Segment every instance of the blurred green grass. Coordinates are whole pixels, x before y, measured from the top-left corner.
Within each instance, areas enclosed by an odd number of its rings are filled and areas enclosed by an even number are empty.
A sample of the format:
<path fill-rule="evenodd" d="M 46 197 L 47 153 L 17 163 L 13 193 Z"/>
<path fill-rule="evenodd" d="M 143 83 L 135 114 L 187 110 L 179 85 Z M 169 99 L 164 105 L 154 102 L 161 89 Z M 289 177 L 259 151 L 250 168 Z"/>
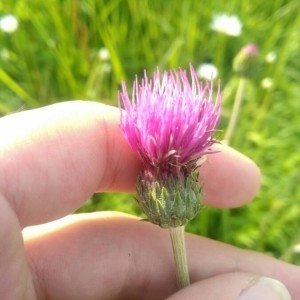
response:
<path fill-rule="evenodd" d="M 224 93 L 224 103 L 222 129 L 226 128 L 238 81 L 232 70 L 232 59 L 245 43 L 254 42 L 259 46 L 262 65 L 259 75 L 249 82 L 238 123 L 231 145 L 253 159 L 261 168 L 263 180 L 261 190 L 252 203 L 242 208 L 227 210 L 205 208 L 201 214 L 187 226 L 187 230 L 236 245 L 262 251 L 295 263 L 300 262 L 300 255 L 293 251 L 293 247 L 300 242 L 300 202 L 299 173 L 300 157 L 299 151 L 300 127 L 299 113 L 300 109 L 300 53 L 299 49 L 300 27 L 299 0 L 251 1 L 179 1 L 63 0 L 40 1 L 36 0 L 8 0 L 0 2 L 0 17 L 8 13 L 17 16 L 20 25 L 14 33 L 8 34 L 0 31 L 0 114 L 4 115 L 21 109 L 28 109 L 70 99 L 88 99 L 117 105 L 117 93 L 121 80 L 131 81 L 136 74 L 141 74 L 145 68 L 151 73 L 158 65 L 161 69 L 185 67 L 191 62 L 196 66 L 204 62 L 212 62 L 217 65 Z M 93 197 L 78 211 L 119 210 L 135 214 L 140 214 L 133 195 L 121 194 L 100 194 Z M 209 26 L 213 15 L 222 12 L 238 16 L 243 24 L 242 33 L 237 37 L 228 36 L 211 30 Z M 99 50 L 104 47 L 111 53 L 109 61 L 99 58 Z M 265 62 L 264 57 L 271 52 L 276 53 L 277 59 L 272 63 Z M 264 89 L 261 84 L 264 78 L 272 78 L 273 86 Z"/>

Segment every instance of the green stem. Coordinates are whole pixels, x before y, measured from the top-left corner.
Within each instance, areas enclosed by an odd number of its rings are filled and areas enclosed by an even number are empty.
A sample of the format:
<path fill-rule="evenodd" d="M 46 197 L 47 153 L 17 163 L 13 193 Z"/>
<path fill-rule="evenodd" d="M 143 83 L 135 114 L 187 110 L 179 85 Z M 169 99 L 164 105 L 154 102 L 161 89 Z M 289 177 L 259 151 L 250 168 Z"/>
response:
<path fill-rule="evenodd" d="M 228 126 L 226 131 L 224 141 L 225 139 L 225 143 L 229 145 L 231 137 L 232 137 L 237 121 L 237 120 L 242 102 L 245 89 L 247 80 L 245 77 L 240 77 L 240 78 L 235 99 L 234 102 L 233 109 L 230 118 Z"/>
<path fill-rule="evenodd" d="M 190 281 L 188 269 L 186 250 L 185 243 L 184 230 L 184 226 L 179 226 L 181 227 L 173 227 L 169 228 L 169 230 L 171 238 L 174 257 L 176 270 L 176 275 L 178 282 L 180 288 L 183 288 L 189 285 L 190 285 Z"/>
<path fill-rule="evenodd" d="M 223 33 L 219 33 L 218 35 L 217 44 L 217 51 L 216 55 L 215 64 L 219 70 L 220 71 L 220 75 L 221 77 L 224 72 L 224 56 L 226 52 L 227 45 L 227 41 L 228 37 L 227 35 Z"/>

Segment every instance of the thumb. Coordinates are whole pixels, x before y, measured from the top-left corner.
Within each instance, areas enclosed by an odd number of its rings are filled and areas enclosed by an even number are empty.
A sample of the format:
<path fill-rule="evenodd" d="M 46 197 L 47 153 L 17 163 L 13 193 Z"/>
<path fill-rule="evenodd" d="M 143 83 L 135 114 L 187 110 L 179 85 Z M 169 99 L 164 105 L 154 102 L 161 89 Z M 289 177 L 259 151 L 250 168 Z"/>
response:
<path fill-rule="evenodd" d="M 260 277 L 256 275 L 247 273 L 239 273 L 228 273 L 209 278 L 205 280 L 197 282 L 179 291 L 166 299 L 169 300 L 180 300 L 187 299 L 192 300 L 201 299 L 210 300 L 214 299 L 233 300 L 255 300 L 259 299 L 270 300 L 290 300 L 292 299 L 286 287 L 280 281 L 266 277 Z"/>

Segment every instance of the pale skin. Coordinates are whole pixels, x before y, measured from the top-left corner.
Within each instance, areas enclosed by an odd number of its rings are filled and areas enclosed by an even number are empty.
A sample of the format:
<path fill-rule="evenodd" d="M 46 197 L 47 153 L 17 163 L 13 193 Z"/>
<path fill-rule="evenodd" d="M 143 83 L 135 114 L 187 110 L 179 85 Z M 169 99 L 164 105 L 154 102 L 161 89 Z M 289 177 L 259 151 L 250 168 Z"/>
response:
<path fill-rule="evenodd" d="M 240 249 L 188 233 L 186 239 L 192 285 L 181 291 L 177 291 L 172 252 L 168 231 L 129 215 L 112 212 L 104 212 L 66 216 L 78 208 L 95 192 L 112 191 L 126 192 L 134 191 L 136 178 L 142 164 L 126 143 L 119 128 L 119 109 L 90 102 L 79 101 L 62 103 L 34 110 L 13 114 L 0 120 L 0 298 L 8 300 L 28 300 L 43 299 L 52 300 L 141 299 L 198 299 L 200 293 L 203 299 L 234 299 L 259 276 L 266 276 L 278 279 L 285 284 L 294 299 L 299 299 L 300 291 L 300 268 L 284 263 L 260 253 Z M 253 198 L 259 189 L 260 173 L 256 165 L 248 158 L 226 146 L 218 145 L 219 152 L 208 156 L 201 170 L 201 180 L 204 186 L 204 204 L 219 207 L 237 207 L 245 204 Z M 55 221 L 45 225 L 35 226 L 51 221 Z M 22 232 L 26 226 L 34 226 Z"/>

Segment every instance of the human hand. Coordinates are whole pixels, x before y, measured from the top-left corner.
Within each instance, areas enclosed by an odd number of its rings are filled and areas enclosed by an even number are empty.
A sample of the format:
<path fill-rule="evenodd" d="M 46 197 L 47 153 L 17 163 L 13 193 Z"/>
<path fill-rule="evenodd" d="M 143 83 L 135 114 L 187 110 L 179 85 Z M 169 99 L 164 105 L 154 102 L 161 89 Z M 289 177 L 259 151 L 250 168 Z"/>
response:
<path fill-rule="evenodd" d="M 133 191 L 137 175 L 141 168 L 140 162 L 127 145 L 119 128 L 119 109 L 95 103 L 78 101 L 62 103 L 5 117 L 0 120 L 0 293 L 1 299 L 9 300 L 60 299 L 66 300 L 87 299 L 165 299 L 196 299 L 200 295 L 201 299 L 237 299 L 239 293 L 261 276 L 276 278 L 286 284 L 294 300 L 300 293 L 298 281 L 300 269 L 261 254 L 240 249 L 201 237 L 187 234 L 187 249 L 192 285 L 178 292 L 176 282 L 172 250 L 167 231 L 129 215 L 113 212 L 103 212 L 65 216 L 80 207 L 94 192 L 115 191 Z M 204 203 L 218 207 L 233 207 L 243 205 L 255 195 L 259 186 L 259 171 L 252 161 L 230 148 L 218 144 L 219 152 L 209 156 L 201 170 L 201 179 L 204 183 Z"/>

